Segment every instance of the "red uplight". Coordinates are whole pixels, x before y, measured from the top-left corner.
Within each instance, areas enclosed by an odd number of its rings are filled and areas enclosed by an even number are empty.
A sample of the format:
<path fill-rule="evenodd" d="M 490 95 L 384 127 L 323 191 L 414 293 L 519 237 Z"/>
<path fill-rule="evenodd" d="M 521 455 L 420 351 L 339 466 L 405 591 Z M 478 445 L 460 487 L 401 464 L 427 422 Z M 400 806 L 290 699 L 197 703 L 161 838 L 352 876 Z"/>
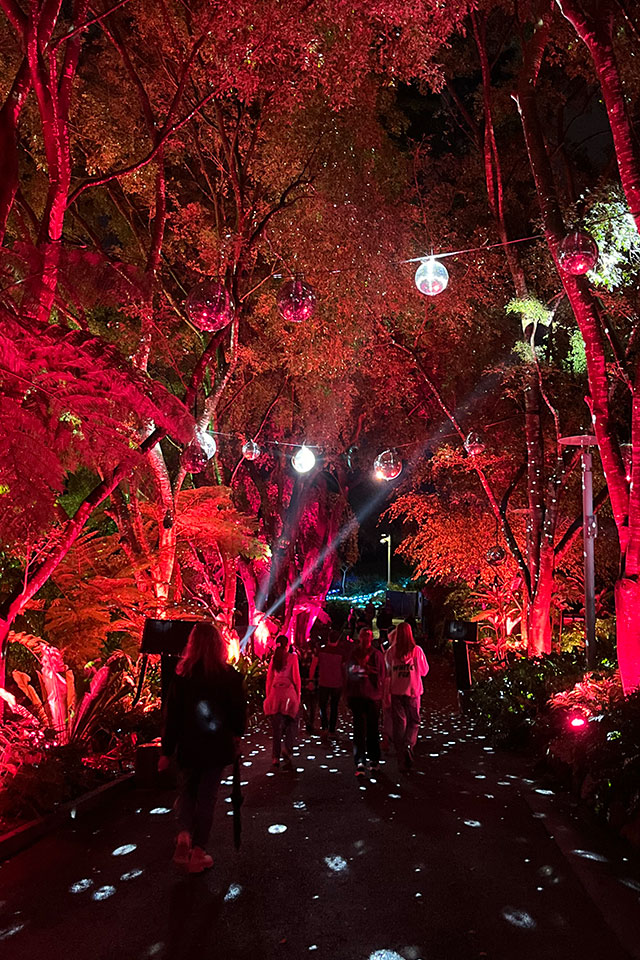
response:
<path fill-rule="evenodd" d="M 585 717 L 574 716 L 570 722 L 571 726 L 575 728 L 579 728 L 583 727 L 586 723 Z"/>

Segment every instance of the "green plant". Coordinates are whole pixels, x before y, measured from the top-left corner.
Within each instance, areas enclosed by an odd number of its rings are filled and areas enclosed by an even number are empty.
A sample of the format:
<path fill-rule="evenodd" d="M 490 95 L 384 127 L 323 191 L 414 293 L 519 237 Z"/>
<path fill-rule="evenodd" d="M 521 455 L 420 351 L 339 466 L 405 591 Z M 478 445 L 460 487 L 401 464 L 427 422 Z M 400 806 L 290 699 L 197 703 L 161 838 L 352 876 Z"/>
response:
<path fill-rule="evenodd" d="M 88 767 L 83 761 L 82 752 L 79 745 L 69 745 L 62 747 L 53 745 L 42 756 L 30 762 L 23 762 L 12 777 L 7 778 L 0 796 L 0 816 L 18 819 L 23 819 L 48 813 L 61 803 L 70 800 L 106 781 L 105 775 Z"/>
<path fill-rule="evenodd" d="M 536 718 L 543 712 L 551 695 L 561 690 L 581 677 L 583 669 L 571 654 L 552 654 L 538 660 L 508 652 L 501 662 L 484 659 L 481 654 L 476 655 L 474 669 L 476 680 L 470 696 L 470 704 L 479 725 L 494 741 L 504 743 L 520 743 L 528 740 Z"/>
<path fill-rule="evenodd" d="M 242 653 L 235 665 L 244 678 L 247 698 L 249 719 L 250 724 L 255 725 L 263 715 L 263 704 L 265 695 L 266 679 L 268 667 L 268 661 Z"/>
<path fill-rule="evenodd" d="M 593 717 L 604 714 L 623 699 L 622 685 L 618 674 L 610 675 L 603 675 L 589 672 L 570 689 L 561 691 L 552 695 L 549 701 L 549 707 L 552 711 L 561 709 L 565 710 L 578 709 L 582 711 L 585 716 Z"/>
<path fill-rule="evenodd" d="M 470 621 L 479 623 L 480 637 L 484 642 L 485 648 L 499 658 L 504 656 L 509 642 L 522 617 L 522 611 L 516 591 L 513 587 L 513 577 L 511 584 L 499 581 L 497 577 L 492 584 L 485 584 L 472 592 L 471 597 L 482 608 L 470 617 Z"/>
<path fill-rule="evenodd" d="M 14 633 L 12 640 L 27 647 L 35 656 L 39 666 L 36 672 L 40 690 L 36 691 L 29 674 L 16 670 L 11 673 L 16 686 L 26 698 L 31 712 L 42 728 L 50 732 L 59 744 L 66 745 L 75 742 L 88 741 L 99 723 L 101 715 L 111 704 L 125 696 L 130 690 L 130 685 L 122 683 L 124 668 L 129 661 L 121 652 L 114 654 L 92 674 L 87 691 L 78 699 L 74 674 L 65 664 L 58 649 L 31 635 Z M 2 695 L 14 713 L 24 716 L 25 708 L 17 702 L 13 694 L 2 690 Z"/>

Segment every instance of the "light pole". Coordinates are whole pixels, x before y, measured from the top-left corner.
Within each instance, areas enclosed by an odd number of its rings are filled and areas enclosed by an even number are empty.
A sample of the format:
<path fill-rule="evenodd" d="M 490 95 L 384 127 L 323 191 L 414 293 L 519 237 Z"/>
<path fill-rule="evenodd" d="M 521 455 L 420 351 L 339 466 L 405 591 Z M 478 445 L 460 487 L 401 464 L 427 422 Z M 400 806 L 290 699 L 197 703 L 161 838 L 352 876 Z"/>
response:
<path fill-rule="evenodd" d="M 581 447 L 582 469 L 583 552 L 584 560 L 585 647 L 587 669 L 594 669 L 596 665 L 595 608 L 595 539 L 597 535 L 597 522 L 593 512 L 593 457 L 591 448 L 597 444 L 596 437 L 590 434 L 559 438 L 559 442 L 564 445 Z"/>
<path fill-rule="evenodd" d="M 391 586 L 391 534 L 385 534 L 380 538 L 380 542 L 384 544 L 385 542 L 387 545 L 387 587 Z"/>

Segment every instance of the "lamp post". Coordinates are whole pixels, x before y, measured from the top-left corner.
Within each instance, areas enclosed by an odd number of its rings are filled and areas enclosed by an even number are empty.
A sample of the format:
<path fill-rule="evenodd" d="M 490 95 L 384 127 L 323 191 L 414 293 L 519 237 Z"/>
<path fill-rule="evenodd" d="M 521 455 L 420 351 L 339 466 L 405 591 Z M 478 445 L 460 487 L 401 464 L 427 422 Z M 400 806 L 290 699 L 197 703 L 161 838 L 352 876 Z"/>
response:
<path fill-rule="evenodd" d="M 391 586 L 391 534 L 384 534 L 380 539 L 380 543 L 387 543 L 387 587 Z"/>
<path fill-rule="evenodd" d="M 597 522 L 593 512 L 593 457 L 591 448 L 597 445 L 596 437 L 591 435 L 579 435 L 559 438 L 559 442 L 564 445 L 581 447 L 582 469 L 583 552 L 584 558 L 585 649 L 587 668 L 594 669 L 596 665 L 595 608 L 595 539 L 597 535 Z"/>

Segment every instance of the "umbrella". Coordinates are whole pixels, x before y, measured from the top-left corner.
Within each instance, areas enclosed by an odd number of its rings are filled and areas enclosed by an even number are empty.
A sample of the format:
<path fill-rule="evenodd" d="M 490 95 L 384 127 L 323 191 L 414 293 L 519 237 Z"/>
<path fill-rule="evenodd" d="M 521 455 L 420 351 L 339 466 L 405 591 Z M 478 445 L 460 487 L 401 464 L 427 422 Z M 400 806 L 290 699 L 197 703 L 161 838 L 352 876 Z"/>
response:
<path fill-rule="evenodd" d="M 242 824 L 241 819 L 241 807 L 244 799 L 241 792 L 240 773 L 240 754 L 236 754 L 234 761 L 233 772 L 233 782 L 231 794 L 231 798 L 233 814 L 234 845 L 236 849 L 240 849 Z"/>

